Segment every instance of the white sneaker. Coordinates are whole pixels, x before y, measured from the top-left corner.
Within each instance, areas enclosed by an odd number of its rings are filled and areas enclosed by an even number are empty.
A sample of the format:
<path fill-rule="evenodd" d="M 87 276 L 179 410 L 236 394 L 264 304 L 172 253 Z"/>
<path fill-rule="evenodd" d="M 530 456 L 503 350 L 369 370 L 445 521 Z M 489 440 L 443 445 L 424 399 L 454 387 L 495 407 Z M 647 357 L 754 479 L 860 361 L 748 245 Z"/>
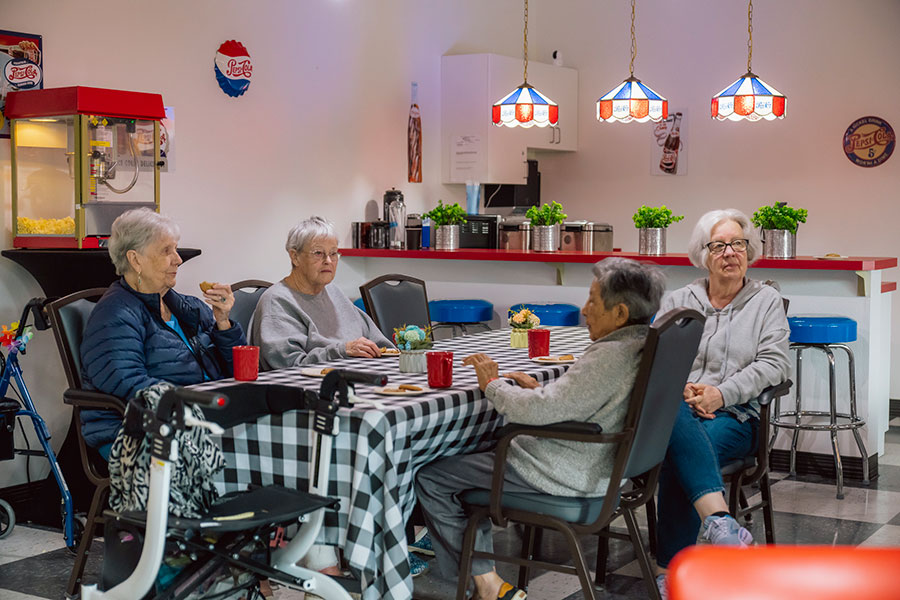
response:
<path fill-rule="evenodd" d="M 702 533 L 702 537 L 715 545 L 726 545 L 743 547 L 747 547 L 753 543 L 753 539 L 751 534 L 746 528 L 742 526 L 730 515 L 719 516 L 711 515 L 704 520 Z"/>

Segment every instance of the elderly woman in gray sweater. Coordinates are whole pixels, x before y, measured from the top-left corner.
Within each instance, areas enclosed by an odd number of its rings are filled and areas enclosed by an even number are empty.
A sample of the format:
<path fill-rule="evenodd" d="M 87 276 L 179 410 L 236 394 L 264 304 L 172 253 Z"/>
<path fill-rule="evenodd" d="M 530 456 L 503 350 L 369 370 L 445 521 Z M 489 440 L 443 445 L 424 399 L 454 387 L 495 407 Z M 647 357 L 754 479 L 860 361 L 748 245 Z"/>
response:
<path fill-rule="evenodd" d="M 582 310 L 592 342 L 581 358 L 560 378 L 542 387 L 535 379 L 523 373 L 508 373 L 503 376 L 519 385 L 499 377 L 497 363 L 484 354 L 474 354 L 463 362 L 474 367 L 482 390 L 498 412 L 514 423 L 540 425 L 569 420 L 599 423 L 607 433 L 621 430 L 651 319 L 658 308 L 664 288 L 664 277 L 656 267 L 621 258 L 609 258 L 594 265 L 594 279 L 587 302 Z M 504 491 L 525 492 L 572 496 L 597 496 L 605 494 L 614 460 L 612 447 L 538 438 L 522 438 L 510 446 Z M 444 577 L 457 577 L 463 536 L 467 518 L 456 495 L 462 490 L 476 488 L 490 489 L 494 460 L 493 452 L 444 458 L 421 469 L 417 475 L 416 492 L 430 530 L 438 564 Z M 478 599 L 522 600 L 526 593 L 501 580 L 491 560 L 475 559 L 472 570 Z M 475 549 L 491 551 L 490 521 L 485 520 L 478 534 Z"/>
<path fill-rule="evenodd" d="M 676 552 L 695 543 L 702 524 L 702 536 L 712 543 L 743 546 L 752 543 L 750 533 L 728 514 L 719 464 L 745 457 L 755 450 L 759 413 L 756 398 L 766 387 L 782 382 L 789 374 L 789 328 L 779 292 L 773 287 L 746 277 L 748 266 L 761 252 L 761 242 L 747 215 L 735 209 L 709 211 L 698 221 L 689 244 L 689 255 L 694 265 L 708 271 L 708 275 L 668 295 L 662 303 L 661 311 L 683 306 L 697 310 L 707 316 L 698 354 L 684 390 L 684 402 L 671 437 L 658 488 L 658 582 L 663 593 L 666 568 Z"/>
<path fill-rule="evenodd" d="M 252 344 L 260 346 L 260 367 L 267 370 L 310 364 L 347 357 L 379 357 L 381 347 L 393 347 L 367 314 L 355 306 L 337 286 L 331 285 L 335 277 L 339 259 L 338 243 L 333 224 L 319 217 L 314 216 L 297 224 L 289 233 L 285 247 L 290 257 L 292 269 L 288 276 L 265 291 L 259 301 L 252 320 L 250 339 Z"/>

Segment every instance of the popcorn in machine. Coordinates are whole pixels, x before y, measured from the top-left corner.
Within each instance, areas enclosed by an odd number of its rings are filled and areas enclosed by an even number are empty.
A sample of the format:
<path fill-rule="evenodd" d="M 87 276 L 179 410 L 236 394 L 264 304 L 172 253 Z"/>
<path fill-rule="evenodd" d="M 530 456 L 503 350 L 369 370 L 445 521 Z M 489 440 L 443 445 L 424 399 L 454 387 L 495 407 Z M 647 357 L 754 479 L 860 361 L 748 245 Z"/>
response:
<path fill-rule="evenodd" d="M 14 246 L 18 248 L 96 248 L 104 245 L 113 221 L 126 210 L 145 206 L 159 211 L 160 121 L 165 115 L 161 94 L 78 87 L 9 92 L 5 110 L 11 126 L 12 206 Z"/>

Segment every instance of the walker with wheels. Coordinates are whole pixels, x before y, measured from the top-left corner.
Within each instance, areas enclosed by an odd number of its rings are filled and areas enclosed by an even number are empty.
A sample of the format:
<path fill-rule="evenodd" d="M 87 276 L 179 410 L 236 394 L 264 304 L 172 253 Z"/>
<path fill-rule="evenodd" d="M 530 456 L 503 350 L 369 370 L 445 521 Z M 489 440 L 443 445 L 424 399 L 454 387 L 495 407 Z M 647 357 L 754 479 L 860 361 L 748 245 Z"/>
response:
<path fill-rule="evenodd" d="M 51 435 L 46 423 L 38 413 L 26 386 L 18 356 L 26 354 L 26 345 L 34 335 L 26 321 L 31 314 L 37 330 L 47 330 L 50 326 L 44 314 L 44 307 L 47 302 L 45 298 L 33 298 L 26 305 L 19 321 L 8 326 L 2 326 L 0 333 L 0 345 L 8 351 L 6 357 L 0 352 L 0 427 L 0 460 L 12 460 L 16 455 L 35 456 L 47 456 L 52 473 L 60 490 L 65 544 L 70 551 L 75 552 L 83 532 L 83 524 L 74 518 L 72 497 L 50 443 Z M 13 434 L 18 417 L 30 417 L 42 450 L 15 447 Z M 15 524 L 15 515 L 12 508 L 7 502 L 0 500 L 0 540 L 11 533 Z M 16 397 L 7 396 L 10 389 Z"/>

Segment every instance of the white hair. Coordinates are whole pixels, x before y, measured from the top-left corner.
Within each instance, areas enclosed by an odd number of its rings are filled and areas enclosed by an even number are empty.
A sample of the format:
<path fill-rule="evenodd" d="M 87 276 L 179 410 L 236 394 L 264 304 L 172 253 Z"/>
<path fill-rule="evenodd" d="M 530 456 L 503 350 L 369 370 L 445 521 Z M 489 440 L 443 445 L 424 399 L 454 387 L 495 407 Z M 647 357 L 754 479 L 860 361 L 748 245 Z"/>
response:
<path fill-rule="evenodd" d="M 748 265 L 753 263 L 762 251 L 762 244 L 758 232 L 747 215 L 739 210 L 731 208 L 710 211 L 701 216 L 694 229 L 689 242 L 689 257 L 693 265 L 704 270 L 708 270 L 707 262 L 709 255 L 709 251 L 706 245 L 710 242 L 713 228 L 724 221 L 733 221 L 742 228 L 743 235 L 749 242 L 747 253 Z"/>
<path fill-rule="evenodd" d="M 599 285 L 601 298 L 607 310 L 620 303 L 626 304 L 629 311 L 629 320 L 627 324 L 649 324 L 653 315 L 658 311 L 665 287 L 665 278 L 658 266 L 620 257 L 609 257 L 595 264 L 592 271 Z"/>
<path fill-rule="evenodd" d="M 162 215 L 146 207 L 128 210 L 117 217 L 111 226 L 111 235 L 108 242 L 108 252 L 118 275 L 122 276 L 132 268 L 127 257 L 128 251 L 134 250 L 140 253 L 149 245 L 165 235 L 171 236 L 177 242 L 180 238 L 180 228 L 170 217 Z"/>
<path fill-rule="evenodd" d="M 336 238 L 337 236 L 333 223 L 323 218 L 317 216 L 313 216 L 294 226 L 289 232 L 285 246 L 286 251 L 294 250 L 298 252 L 302 251 L 307 244 L 313 240 L 320 237 L 327 237 Z"/>

